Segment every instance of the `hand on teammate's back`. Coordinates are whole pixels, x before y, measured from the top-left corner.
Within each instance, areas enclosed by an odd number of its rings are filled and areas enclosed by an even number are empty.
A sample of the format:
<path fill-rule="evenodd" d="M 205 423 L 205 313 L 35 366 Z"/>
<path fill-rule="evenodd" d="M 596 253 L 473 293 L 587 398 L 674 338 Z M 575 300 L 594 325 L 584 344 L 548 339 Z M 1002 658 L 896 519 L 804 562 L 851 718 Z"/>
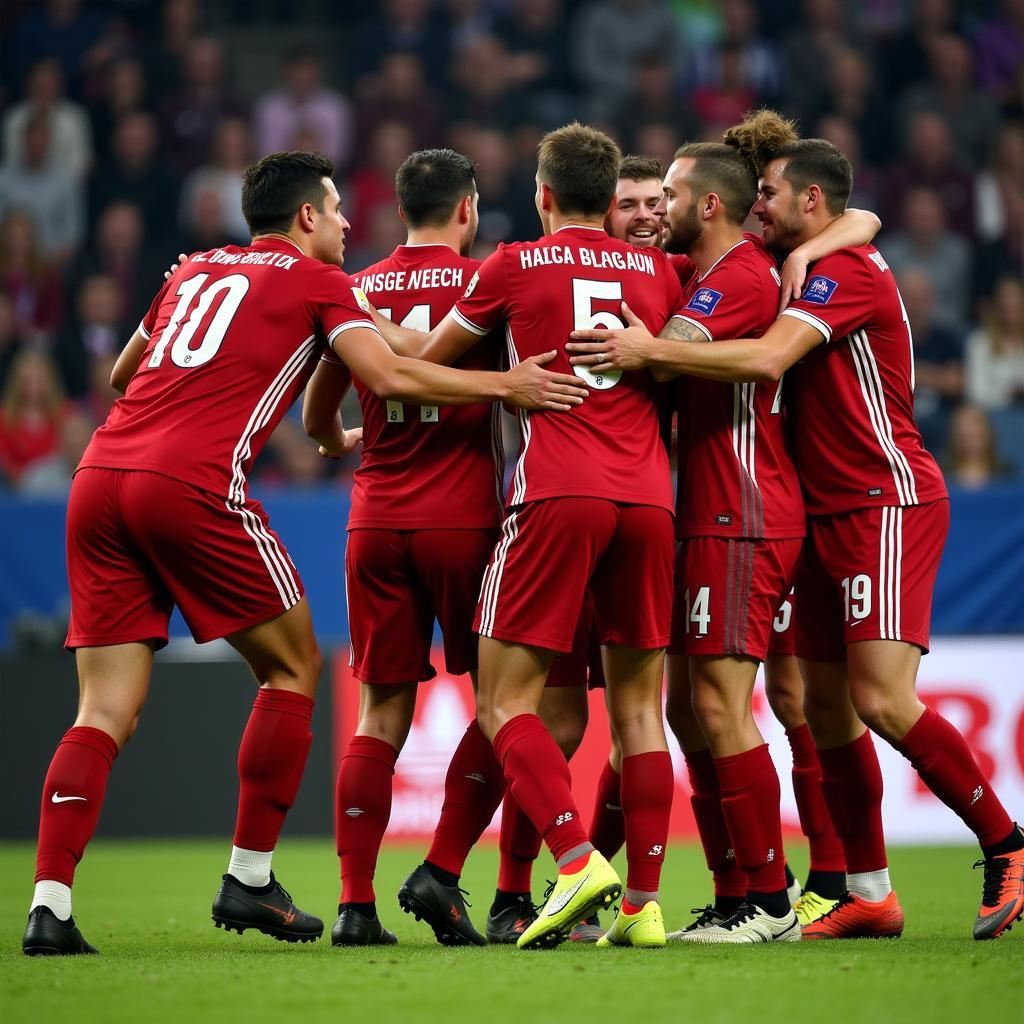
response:
<path fill-rule="evenodd" d="M 504 373 L 510 391 L 504 401 L 513 406 L 531 410 L 568 411 L 581 403 L 589 394 L 576 376 L 545 371 L 542 366 L 554 359 L 557 353 L 553 350 L 526 359 Z"/>
<path fill-rule="evenodd" d="M 187 254 L 183 253 L 178 253 L 177 262 L 171 265 L 171 267 L 164 274 L 164 279 L 168 281 L 173 274 L 187 258 Z"/>
<path fill-rule="evenodd" d="M 329 445 L 319 445 L 318 452 L 321 457 L 334 460 L 344 458 L 353 452 L 362 441 L 363 430 L 361 427 L 342 431 L 342 435 L 336 442 Z"/>

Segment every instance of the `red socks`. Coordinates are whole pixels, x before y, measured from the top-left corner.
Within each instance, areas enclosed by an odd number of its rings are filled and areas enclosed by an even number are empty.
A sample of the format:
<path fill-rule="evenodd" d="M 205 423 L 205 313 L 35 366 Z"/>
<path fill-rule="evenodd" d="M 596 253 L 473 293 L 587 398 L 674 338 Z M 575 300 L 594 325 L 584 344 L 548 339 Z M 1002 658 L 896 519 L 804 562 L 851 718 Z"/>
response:
<path fill-rule="evenodd" d="M 870 732 L 865 732 L 860 738 L 842 747 L 817 750 L 822 770 L 822 789 L 833 823 L 843 845 L 848 873 L 862 873 L 880 870 L 887 867 L 887 861 L 881 811 L 883 787 L 880 769 Z"/>
<path fill-rule="evenodd" d="M 658 892 L 661 871 L 665 856 L 674 786 L 671 756 L 667 751 L 654 751 L 622 758 L 621 793 L 624 812 L 625 839 L 627 860 L 627 890 L 651 894 Z"/>
<path fill-rule="evenodd" d="M 846 863 L 842 844 L 837 834 L 827 807 L 821 785 L 821 766 L 809 727 L 805 724 L 786 732 L 791 747 L 793 759 L 792 782 L 802 830 L 809 843 L 810 871 L 846 872 Z"/>
<path fill-rule="evenodd" d="M 341 866 L 342 892 L 340 902 L 370 903 L 374 901 L 373 879 L 379 850 L 390 817 L 392 801 L 392 782 L 398 751 L 388 743 L 375 737 L 357 735 L 352 738 L 341 762 L 337 779 L 335 815 L 336 844 Z"/>
<path fill-rule="evenodd" d="M 715 759 L 714 763 L 719 777 L 722 812 L 733 840 L 736 861 L 747 876 L 748 891 L 756 893 L 773 893 L 786 889 L 785 863 L 780 814 L 780 783 L 766 743 L 742 753 Z"/>
<path fill-rule="evenodd" d="M 622 807 L 621 788 L 621 777 L 606 760 L 599 779 L 590 829 L 590 841 L 599 852 L 609 860 L 621 849 L 625 841 L 625 825 Z"/>
<path fill-rule="evenodd" d="M 500 859 L 497 889 L 503 892 L 526 893 L 531 891 L 533 865 L 539 853 L 542 842 L 541 836 L 531 820 L 522 810 L 510 794 L 506 793 L 504 800 L 499 842 Z"/>
<path fill-rule="evenodd" d="M 469 725 L 453 755 L 445 780 L 445 795 L 440 817 L 426 859 L 437 867 L 460 876 L 468 853 L 489 824 L 505 790 L 506 782 L 493 748 L 474 719 Z"/>
<path fill-rule="evenodd" d="M 534 714 L 521 714 L 509 720 L 494 737 L 493 748 L 502 768 L 512 796 L 542 834 L 556 861 L 560 861 L 567 855 L 583 855 L 591 846 L 571 794 L 571 779 L 567 761 L 540 718 Z"/>
<path fill-rule="evenodd" d="M 927 707 L 922 715 L 906 735 L 892 745 L 909 761 L 932 792 L 958 815 L 975 834 L 983 847 L 995 844 L 1014 831 L 1014 825 L 982 772 L 965 740 L 958 730 L 931 707 Z"/>
<path fill-rule="evenodd" d="M 52 880 L 71 887 L 76 866 L 96 829 L 112 764 L 118 753 L 117 743 L 106 733 L 93 727 L 75 726 L 67 731 L 58 746 L 47 772 L 42 794 L 35 881 Z"/>
<path fill-rule="evenodd" d="M 240 786 L 234 845 L 244 849 L 266 852 L 275 848 L 286 815 L 298 792 L 312 738 L 310 726 L 314 705 L 312 698 L 292 691 L 261 688 L 258 693 L 239 748 L 238 767 Z"/>
<path fill-rule="evenodd" d="M 713 875 L 715 897 L 742 898 L 747 894 L 747 875 L 737 864 L 725 818 L 723 814 L 718 775 L 710 749 L 684 754 L 692 793 L 691 805 L 707 864 Z"/>

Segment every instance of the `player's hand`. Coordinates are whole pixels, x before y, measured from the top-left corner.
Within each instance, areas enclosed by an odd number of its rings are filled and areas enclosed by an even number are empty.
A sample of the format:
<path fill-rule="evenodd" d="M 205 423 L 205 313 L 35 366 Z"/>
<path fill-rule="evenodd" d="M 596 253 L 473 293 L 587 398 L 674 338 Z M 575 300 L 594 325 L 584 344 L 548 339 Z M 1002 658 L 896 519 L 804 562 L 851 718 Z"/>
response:
<path fill-rule="evenodd" d="M 789 254 L 781 269 L 781 281 L 779 314 L 791 303 L 801 297 L 806 279 L 809 261 L 797 248 Z"/>
<path fill-rule="evenodd" d="M 588 395 L 579 378 L 571 375 L 553 373 L 542 368 L 543 364 L 547 363 L 556 357 L 557 352 L 554 350 L 526 359 L 504 373 L 508 390 L 504 400 L 512 406 L 531 410 L 568 411 L 580 404 Z"/>
<path fill-rule="evenodd" d="M 343 431 L 342 437 L 330 445 L 319 445 L 319 453 L 321 457 L 335 460 L 343 458 L 352 453 L 362 441 L 363 429 L 359 427 Z"/>
<path fill-rule="evenodd" d="M 637 370 L 647 367 L 651 346 L 654 340 L 644 324 L 632 311 L 624 301 L 621 307 L 626 326 L 609 330 L 590 329 L 573 331 L 570 336 L 573 340 L 566 345 L 572 365 L 585 366 L 595 373 L 605 373 L 612 370 Z"/>
<path fill-rule="evenodd" d="M 178 253 L 177 262 L 171 265 L 170 269 L 164 273 L 164 279 L 168 281 L 174 273 L 187 258 L 187 254 L 183 253 Z"/>

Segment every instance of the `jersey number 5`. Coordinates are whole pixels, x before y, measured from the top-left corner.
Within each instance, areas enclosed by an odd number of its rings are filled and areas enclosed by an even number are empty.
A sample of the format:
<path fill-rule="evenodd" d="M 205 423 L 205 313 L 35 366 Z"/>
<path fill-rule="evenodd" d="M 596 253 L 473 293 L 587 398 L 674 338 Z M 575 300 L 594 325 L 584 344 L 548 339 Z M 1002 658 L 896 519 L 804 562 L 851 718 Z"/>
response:
<path fill-rule="evenodd" d="M 179 299 L 171 317 L 152 353 L 148 366 L 159 368 L 169 345 L 171 360 L 177 367 L 192 369 L 202 365 L 213 359 L 222 344 L 227 331 L 250 285 L 249 279 L 240 273 L 224 277 L 205 287 L 210 275 L 205 273 L 183 281 L 175 292 Z M 218 296 L 222 296 L 221 302 L 202 335 L 200 343 L 196 348 L 190 347 L 194 336 Z M 190 307 L 191 313 L 183 324 Z M 198 295 L 198 302 L 191 306 Z"/>
<path fill-rule="evenodd" d="M 573 279 L 573 330 L 603 329 L 607 330 L 623 328 L 625 324 L 618 316 L 606 311 L 593 312 L 594 299 L 622 301 L 622 284 L 617 281 L 598 281 L 582 279 Z M 622 370 L 612 370 L 596 374 L 588 367 L 573 365 L 572 372 L 584 380 L 589 386 L 601 390 L 610 389 L 618 383 L 622 375 Z"/>

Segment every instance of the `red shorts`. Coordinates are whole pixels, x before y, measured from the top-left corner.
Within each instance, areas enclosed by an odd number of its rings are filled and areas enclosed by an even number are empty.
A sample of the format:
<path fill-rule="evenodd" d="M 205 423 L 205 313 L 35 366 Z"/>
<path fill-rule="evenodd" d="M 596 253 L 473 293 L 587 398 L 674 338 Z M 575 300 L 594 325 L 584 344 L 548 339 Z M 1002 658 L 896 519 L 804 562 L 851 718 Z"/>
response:
<path fill-rule="evenodd" d="M 571 652 L 558 654 L 552 664 L 547 677 L 546 686 L 557 688 L 585 686 L 589 689 L 605 688 L 605 680 L 601 655 L 601 646 L 598 638 L 596 610 L 591 592 L 588 589 L 574 638 Z"/>
<path fill-rule="evenodd" d="M 795 652 L 795 642 L 794 613 L 796 605 L 795 586 L 781 603 L 772 623 L 772 629 L 768 647 L 768 654 L 778 656 L 792 656 Z M 795 572 L 799 574 L 799 562 Z"/>
<path fill-rule="evenodd" d="M 165 646 L 169 616 L 177 604 L 197 643 L 204 643 L 271 620 L 297 604 L 304 594 L 297 572 L 259 503 L 250 499 L 240 506 L 189 484 L 156 473 L 87 467 L 74 475 L 67 510 L 67 555 L 72 611 L 66 645 L 68 649 L 147 641 Z"/>
<path fill-rule="evenodd" d="M 801 598 L 796 623 L 795 649 L 800 658 L 823 661 L 845 661 L 847 645 L 862 640 L 888 639 L 912 643 L 928 651 L 932 593 L 949 524 L 949 500 L 942 499 L 919 506 L 866 508 L 840 515 L 810 518 L 806 556 L 800 564 L 796 586 Z"/>
<path fill-rule="evenodd" d="M 803 543 L 802 539 L 757 540 L 716 537 L 692 537 L 681 542 L 678 551 L 672 633 L 671 653 L 698 656 L 746 655 L 763 661 L 768 651 L 773 622 L 784 595 L 788 592 Z"/>
<path fill-rule="evenodd" d="M 478 640 L 471 627 L 482 575 L 494 544 L 494 530 L 425 529 L 397 531 L 359 528 L 349 531 L 346 552 L 346 582 L 352 669 L 356 678 L 371 685 L 426 681 L 437 674 L 429 661 L 435 617 L 443 635 L 446 670 L 456 676 L 476 669 Z"/>
<path fill-rule="evenodd" d="M 565 497 L 527 503 L 513 511 L 502 525 L 501 536 L 485 572 L 474 625 L 480 635 L 566 653 L 572 649 L 588 584 L 594 596 L 598 642 L 648 650 L 665 647 L 669 635 L 672 577 L 673 519 L 667 510 L 652 506 L 623 504 L 604 499 Z"/>

